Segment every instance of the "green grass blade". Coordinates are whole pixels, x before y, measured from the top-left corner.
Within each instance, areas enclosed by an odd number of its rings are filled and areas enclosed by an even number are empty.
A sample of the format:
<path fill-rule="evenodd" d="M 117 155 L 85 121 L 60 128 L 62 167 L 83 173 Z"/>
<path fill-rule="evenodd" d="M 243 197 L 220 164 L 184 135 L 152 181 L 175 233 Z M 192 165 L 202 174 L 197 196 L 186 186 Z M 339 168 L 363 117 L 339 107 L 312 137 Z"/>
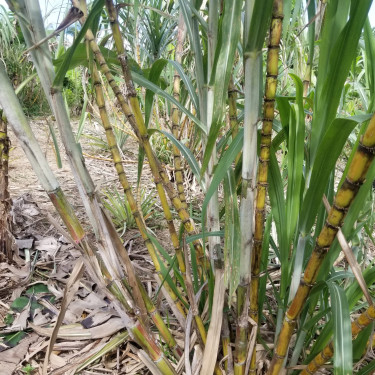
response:
<path fill-rule="evenodd" d="M 291 73 L 291 76 L 294 81 L 296 88 L 296 104 L 291 107 L 291 113 L 289 125 L 288 150 L 288 184 L 286 204 L 287 230 L 288 241 L 290 242 L 294 233 L 298 218 L 301 198 L 301 192 L 303 177 L 304 146 L 305 126 L 304 122 L 303 95 L 303 83 L 298 77 Z"/>
<path fill-rule="evenodd" d="M 375 370 L 375 360 L 373 360 L 364 367 L 359 371 L 355 374 L 358 375 L 370 375 L 374 374 Z"/>
<path fill-rule="evenodd" d="M 262 49 L 264 42 L 266 34 L 269 28 L 269 23 L 272 11 L 273 0 L 265 0 L 261 1 L 255 1 L 254 5 L 250 24 L 249 33 L 246 39 L 247 41 L 245 49 L 245 54 L 251 52 L 258 52 Z"/>
<path fill-rule="evenodd" d="M 156 85 L 158 84 L 160 76 L 164 68 L 168 62 L 167 60 L 163 59 L 157 59 L 152 65 L 148 78 L 150 81 Z M 151 90 L 150 89 L 146 89 L 145 100 L 145 124 L 147 128 L 148 126 L 152 109 L 153 105 L 154 97 L 155 93 Z"/>
<path fill-rule="evenodd" d="M 286 291 L 287 282 L 289 278 L 288 272 L 284 271 L 288 269 L 289 248 L 286 230 L 285 231 L 286 215 L 286 205 L 284 195 L 283 184 L 278 163 L 276 158 L 274 149 L 271 147 L 270 153 L 269 176 L 269 194 L 271 205 L 272 214 L 274 219 L 276 228 L 280 254 L 279 258 L 281 263 L 282 270 L 281 275 L 282 276 L 280 293 L 283 299 Z"/>
<path fill-rule="evenodd" d="M 213 236 L 213 237 L 217 236 L 224 237 L 225 233 L 224 231 L 212 231 L 214 232 L 206 233 L 200 233 L 186 237 L 186 241 L 187 243 L 191 243 L 197 240 L 199 240 L 205 237 Z"/>
<path fill-rule="evenodd" d="M 375 89 L 375 37 L 372 31 L 372 27 L 371 26 L 368 18 L 366 19 L 364 30 L 365 54 L 365 61 L 366 65 L 365 66 L 366 78 L 368 86 L 369 92 L 373 93 Z M 370 95 L 370 103 L 367 110 L 370 112 L 374 112 L 375 100 L 374 95 Z"/>
<path fill-rule="evenodd" d="M 311 139 L 310 159 L 313 161 L 316 156 L 318 146 L 325 131 L 336 115 L 341 95 L 342 90 L 350 68 L 357 51 L 358 41 L 360 37 L 372 0 L 364 0 L 358 3 L 352 4 L 350 17 L 348 21 L 341 31 L 338 29 L 327 31 L 327 29 L 332 22 L 325 20 L 324 25 L 322 39 L 325 45 L 321 47 L 320 54 L 318 81 L 315 99 L 314 117 L 312 126 Z M 338 7 L 334 17 L 334 25 L 340 25 L 347 19 L 344 10 L 348 0 L 342 1 L 334 1 L 328 2 L 327 9 L 327 18 L 334 6 Z M 334 38 L 338 35 L 337 39 L 334 46 L 330 38 Z"/>
<path fill-rule="evenodd" d="M 368 342 L 373 331 L 373 324 L 370 324 L 361 331 L 353 342 L 353 360 L 356 361 L 360 360 L 364 353 L 366 349 Z"/>
<path fill-rule="evenodd" d="M 352 367 L 353 363 L 352 356 L 352 349 L 351 326 L 349 307 L 346 295 L 343 289 L 334 283 L 328 283 L 331 297 L 331 303 L 332 317 L 334 324 L 334 375 L 348 375 L 352 374 Z"/>
<path fill-rule="evenodd" d="M 221 158 L 215 170 L 212 178 L 211 183 L 207 190 L 205 198 L 203 202 L 202 209 L 201 217 L 203 223 L 206 216 L 207 206 L 212 196 L 225 176 L 228 170 L 231 166 L 234 160 L 242 148 L 243 142 L 243 129 L 240 129 L 238 134 L 224 153 Z"/>
<path fill-rule="evenodd" d="M 188 147 L 187 147 L 180 141 L 175 138 L 171 133 L 164 131 L 161 130 L 160 133 L 164 134 L 179 150 L 182 155 L 189 165 L 199 184 L 202 185 L 202 184 L 199 165 L 196 159 L 193 154 Z M 155 131 L 154 129 L 151 130 Z"/>
<path fill-rule="evenodd" d="M 198 118 L 199 116 L 199 105 L 198 96 L 197 96 L 195 87 L 194 87 L 192 82 L 189 77 L 185 72 L 181 65 L 177 62 L 173 60 L 168 60 L 169 63 L 174 66 L 180 76 L 180 77 L 184 83 L 187 90 L 189 92 L 190 98 L 197 112 Z"/>

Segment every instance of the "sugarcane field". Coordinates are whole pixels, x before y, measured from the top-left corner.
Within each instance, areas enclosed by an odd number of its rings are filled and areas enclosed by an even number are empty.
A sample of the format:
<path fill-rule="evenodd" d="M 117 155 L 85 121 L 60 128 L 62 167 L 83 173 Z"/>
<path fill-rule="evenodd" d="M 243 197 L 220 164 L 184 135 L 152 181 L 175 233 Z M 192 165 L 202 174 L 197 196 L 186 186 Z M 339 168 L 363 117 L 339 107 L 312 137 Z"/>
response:
<path fill-rule="evenodd" d="M 375 4 L 367 0 L 0 0 L 0 375 L 375 375 L 375 92 Z"/>

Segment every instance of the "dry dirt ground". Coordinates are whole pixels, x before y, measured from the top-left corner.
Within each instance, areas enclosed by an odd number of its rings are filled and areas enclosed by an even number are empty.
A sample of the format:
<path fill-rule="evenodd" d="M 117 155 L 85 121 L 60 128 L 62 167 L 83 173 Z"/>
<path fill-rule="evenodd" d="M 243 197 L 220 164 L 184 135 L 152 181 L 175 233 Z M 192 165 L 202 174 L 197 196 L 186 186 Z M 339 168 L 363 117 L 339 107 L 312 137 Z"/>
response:
<path fill-rule="evenodd" d="M 41 187 L 24 153 L 11 131 L 10 132 L 12 147 L 10 154 L 9 187 L 14 206 L 13 211 L 14 230 L 20 254 L 11 265 L 4 263 L 0 264 L 0 333 L 13 332 L 10 339 L 0 341 L 0 375 L 21 374 L 41 374 L 46 350 L 51 331 L 40 327 L 52 326 L 57 319 L 66 283 L 80 254 L 59 232 L 46 217 L 48 213 L 58 220 L 56 213 L 46 194 Z M 108 304 L 104 296 L 97 292 L 96 286 L 85 273 L 77 286 L 78 289 L 66 312 L 63 324 L 69 326 L 73 335 L 66 334 L 59 337 L 52 351 L 48 370 L 50 374 L 73 374 L 82 363 L 105 346 L 117 332 L 124 332 L 122 323 Z M 32 128 L 51 167 L 70 201 L 73 205 L 80 220 L 89 227 L 69 165 L 61 143 L 59 143 L 63 167 L 58 169 L 52 139 L 46 119 L 39 119 L 32 122 Z M 85 367 L 79 374 L 147 374 L 148 371 L 140 358 L 139 350 L 132 342 L 125 341 L 116 348 Z M 111 189 L 116 188 L 120 190 L 109 152 L 93 145 L 93 140 L 82 136 L 81 143 L 87 167 L 98 190 Z M 151 296 L 157 289 L 150 260 L 136 230 L 128 229 L 123 237 L 136 269 L 142 269 L 142 277 Z M 126 173 L 131 183 L 135 186 L 137 177 L 137 156 L 138 147 L 134 139 L 130 136 L 127 141 L 124 156 Z M 86 134 L 104 139 L 104 134 L 98 123 L 90 122 L 85 129 Z M 150 190 L 154 184 L 147 164 L 145 164 L 141 184 Z M 167 235 L 167 231 L 160 226 L 154 229 L 157 236 L 162 243 Z M 167 307 L 160 297 L 158 305 L 168 313 Z M 155 201 L 154 213 L 159 211 L 159 204 Z M 25 305 L 16 305 L 23 298 Z M 173 329 L 173 318 L 171 324 Z"/>

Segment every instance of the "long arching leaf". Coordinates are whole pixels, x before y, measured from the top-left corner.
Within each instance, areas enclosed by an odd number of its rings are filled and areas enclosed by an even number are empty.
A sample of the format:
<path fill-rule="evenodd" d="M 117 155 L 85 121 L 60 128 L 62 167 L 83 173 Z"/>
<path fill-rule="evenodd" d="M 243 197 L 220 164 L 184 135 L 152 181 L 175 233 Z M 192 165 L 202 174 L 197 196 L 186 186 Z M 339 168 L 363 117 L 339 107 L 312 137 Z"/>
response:
<path fill-rule="evenodd" d="M 179 150 L 189 165 L 198 182 L 202 185 L 202 181 L 200 175 L 200 170 L 199 165 L 196 159 L 193 154 L 188 147 L 185 146 L 182 142 L 178 140 L 170 133 L 165 131 L 154 129 L 150 129 L 152 133 L 153 132 L 158 131 L 166 136 Z"/>
<path fill-rule="evenodd" d="M 154 93 L 163 97 L 174 104 L 194 122 L 205 134 L 207 131 L 206 126 L 189 111 L 170 95 L 146 78 L 136 73 L 132 72 L 132 76 L 134 80 L 137 84 L 150 90 Z"/>
<path fill-rule="evenodd" d="M 164 59 L 159 59 L 154 62 L 151 68 L 148 78 L 150 81 L 156 85 L 158 84 L 160 76 L 162 72 L 168 61 Z M 151 90 L 150 89 L 146 89 L 145 102 L 145 124 L 148 128 L 151 113 L 153 105 L 154 97 L 155 93 Z"/>
<path fill-rule="evenodd" d="M 168 60 L 168 62 L 174 66 L 180 76 L 180 77 L 184 83 L 186 88 L 189 93 L 192 102 L 197 112 L 197 113 L 199 117 L 199 102 L 198 97 L 196 94 L 196 90 L 191 81 L 189 77 L 186 75 L 184 70 L 181 65 L 177 62 L 173 60 Z"/>

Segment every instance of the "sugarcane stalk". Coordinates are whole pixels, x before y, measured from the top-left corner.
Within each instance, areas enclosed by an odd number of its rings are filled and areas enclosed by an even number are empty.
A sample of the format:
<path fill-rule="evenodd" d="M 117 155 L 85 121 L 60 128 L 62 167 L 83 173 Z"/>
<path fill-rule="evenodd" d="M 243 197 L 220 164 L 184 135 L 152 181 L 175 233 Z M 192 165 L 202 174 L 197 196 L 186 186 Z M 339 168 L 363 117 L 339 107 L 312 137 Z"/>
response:
<path fill-rule="evenodd" d="M 207 29 L 208 47 L 207 78 L 208 86 L 203 88 L 206 93 L 203 97 L 205 100 L 201 101 L 206 110 L 206 118 L 202 118 L 207 127 L 207 133 L 209 134 L 212 127 L 212 122 L 214 111 L 214 85 L 212 85 L 211 78 L 213 71 L 214 59 L 218 36 L 218 29 L 220 2 L 217 0 L 212 0 L 209 5 L 208 30 Z M 206 224 L 208 232 L 215 232 L 220 230 L 219 209 L 218 191 L 216 190 L 210 199 L 207 206 L 207 213 Z M 205 175 L 206 190 L 210 185 L 212 180 L 215 167 L 217 163 L 217 153 L 216 146 L 214 144 Z M 216 236 L 210 236 L 208 239 L 209 249 L 211 264 L 215 263 L 215 258 L 218 254 L 214 252 L 215 247 L 220 245 L 220 237 Z M 205 135 L 202 143 L 205 145 L 207 141 L 207 137 Z"/>
<path fill-rule="evenodd" d="M 273 6 L 273 11 L 270 29 L 267 62 L 267 67 L 264 102 L 263 107 L 263 120 L 260 143 L 260 151 L 258 167 L 256 200 L 255 207 L 255 225 L 253 243 L 252 260 L 251 265 L 252 269 L 250 289 L 250 306 L 249 315 L 257 324 L 259 320 L 259 308 L 258 304 L 259 296 L 259 276 L 261 263 L 265 216 L 265 204 L 268 185 L 268 168 L 269 164 L 270 148 L 272 137 L 272 130 L 274 115 L 274 108 L 276 92 L 278 72 L 280 41 L 282 33 L 283 11 L 283 0 L 275 0 Z M 250 367 L 250 374 L 256 374 L 256 351 L 254 347 Z"/>
<path fill-rule="evenodd" d="M 333 341 L 330 341 L 321 352 L 314 357 L 314 358 L 301 373 L 301 375 L 311 375 L 315 373 L 321 367 L 332 358 L 334 354 L 334 350 Z M 371 305 L 355 320 L 351 323 L 352 333 L 352 339 L 355 340 L 355 339 L 361 331 L 375 320 L 375 306 Z"/>
<path fill-rule="evenodd" d="M 137 279 L 140 291 L 142 295 L 147 311 L 165 342 L 178 360 L 181 357 L 183 353 L 181 349 L 176 342 L 173 336 L 168 328 L 159 312 L 156 308 L 151 299 L 148 295 L 141 282 L 137 277 Z"/>
<path fill-rule="evenodd" d="M 186 199 L 183 182 L 184 182 L 184 178 L 181 157 L 179 149 L 173 144 L 174 166 L 174 170 L 176 182 L 176 187 L 179 194 L 179 197 L 183 208 L 187 209 Z M 177 37 L 177 42 L 175 56 L 175 61 L 181 65 L 182 60 L 183 44 L 185 39 L 186 33 L 186 28 L 182 14 L 180 14 Z M 178 108 L 175 104 L 172 104 L 171 116 L 172 124 L 172 133 L 177 140 L 180 140 L 180 112 Z M 173 97 L 178 101 L 180 101 L 180 83 L 181 79 L 176 69 L 174 73 L 173 88 Z"/>
<path fill-rule="evenodd" d="M 144 148 L 157 186 L 158 193 L 164 197 L 163 186 L 183 223 L 186 230 L 189 234 L 195 234 L 194 224 L 188 212 L 181 206 L 181 202 L 168 177 L 164 169 L 154 154 L 151 147 L 148 134 L 142 116 L 137 98 L 130 96 L 129 100 L 135 110 L 134 115 L 120 89 L 117 85 L 113 76 L 96 42 L 91 30 L 87 30 L 86 38 L 89 42 L 91 48 L 101 68 L 101 70 L 106 77 L 123 111 L 136 134 L 141 144 Z M 201 244 L 198 240 L 193 242 L 197 255 L 197 260 L 200 267 L 200 272 L 203 274 L 206 268 L 205 255 Z M 169 206 L 165 198 L 162 202 L 164 207 Z M 127 70 L 126 59 L 121 59 L 122 66 L 126 65 Z M 80 6 L 76 0 L 72 0 L 76 6 Z M 125 81 L 129 82 L 129 74 Z"/>
<path fill-rule="evenodd" d="M 230 333 L 228 321 L 228 317 L 227 313 L 224 313 L 223 316 L 222 332 L 221 336 L 222 340 L 223 355 L 225 359 L 224 362 L 224 367 L 226 372 L 232 374 L 233 372 L 233 362 L 231 345 L 230 338 Z"/>
<path fill-rule="evenodd" d="M 345 180 L 335 197 L 334 202 L 328 214 L 325 224 L 316 241 L 315 247 L 309 260 L 295 296 L 289 308 L 286 313 L 284 320 L 276 345 L 270 368 L 268 374 L 276 375 L 281 370 L 296 323 L 305 302 L 309 295 L 311 289 L 315 283 L 319 271 L 322 263 L 339 229 L 342 225 L 347 212 L 357 193 L 364 181 L 368 170 L 375 154 L 375 115 L 371 119 L 355 153 L 351 163 Z"/>

